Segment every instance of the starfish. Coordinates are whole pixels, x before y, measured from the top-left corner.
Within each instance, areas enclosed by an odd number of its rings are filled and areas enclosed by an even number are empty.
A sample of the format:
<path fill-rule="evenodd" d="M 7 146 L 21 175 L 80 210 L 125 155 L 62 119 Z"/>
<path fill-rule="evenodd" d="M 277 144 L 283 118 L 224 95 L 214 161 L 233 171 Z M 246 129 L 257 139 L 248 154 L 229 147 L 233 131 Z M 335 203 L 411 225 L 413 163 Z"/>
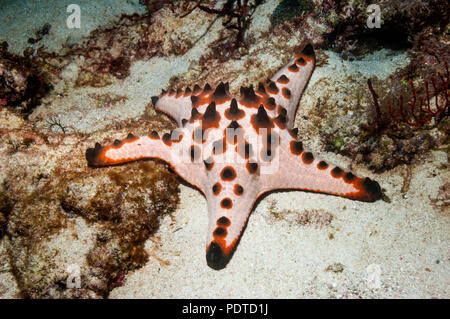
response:
<path fill-rule="evenodd" d="M 379 184 L 367 177 L 362 178 L 316 157 L 297 140 L 298 129 L 293 128 L 296 110 L 301 96 L 315 67 L 315 52 L 309 43 L 299 54 L 264 83 L 259 83 L 258 88 L 241 87 L 239 99 L 230 96 L 228 83 L 221 83 L 214 89 L 207 83 L 203 89 L 196 85 L 192 89 L 163 91 L 160 96 L 151 98 L 156 110 L 166 114 L 178 123 L 178 128 L 161 136 L 154 130 L 147 136 L 136 137 L 130 133 L 124 141 L 116 140 L 112 145 L 102 146 L 98 143 L 92 148 L 87 149 L 86 156 L 89 166 L 97 167 L 121 164 L 142 159 L 159 159 L 167 163 L 179 176 L 202 192 L 206 198 L 209 215 L 209 222 L 206 247 L 206 259 L 208 266 L 217 270 L 222 269 L 227 265 L 233 254 L 258 198 L 268 192 L 281 189 L 301 190 L 335 195 L 361 201 L 372 202 L 382 198 L 382 193 Z"/>

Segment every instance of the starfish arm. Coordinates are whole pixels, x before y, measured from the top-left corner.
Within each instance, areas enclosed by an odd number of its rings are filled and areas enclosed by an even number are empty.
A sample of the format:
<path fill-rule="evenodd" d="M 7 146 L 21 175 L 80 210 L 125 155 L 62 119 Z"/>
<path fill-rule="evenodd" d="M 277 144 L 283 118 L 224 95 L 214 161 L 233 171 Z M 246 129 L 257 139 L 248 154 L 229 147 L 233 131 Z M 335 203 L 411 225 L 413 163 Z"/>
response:
<path fill-rule="evenodd" d="M 97 142 L 94 148 L 89 148 L 86 152 L 86 157 L 89 166 L 94 167 L 112 166 L 144 159 L 159 159 L 165 162 L 179 175 L 188 182 L 197 187 L 201 179 L 195 174 L 196 170 L 194 165 L 201 165 L 190 160 L 192 156 L 189 152 L 189 147 L 187 147 L 182 134 L 171 134 L 166 133 L 161 139 L 154 130 L 151 135 L 136 137 L 131 134 L 124 140 L 116 140 L 112 145 L 102 146 Z"/>
<path fill-rule="evenodd" d="M 212 187 L 205 188 L 208 207 L 209 220 L 206 244 L 206 259 L 208 266 L 214 269 L 219 270 L 225 267 L 231 258 L 236 247 L 245 228 L 247 221 L 257 198 L 260 193 L 260 189 L 255 176 L 249 176 L 245 168 L 234 166 L 232 173 L 228 174 L 225 181 L 222 179 L 218 182 L 214 183 Z M 223 170 L 228 170 L 231 166 L 222 169 L 222 172 L 229 172 Z"/>
<path fill-rule="evenodd" d="M 296 111 L 302 94 L 309 80 L 315 65 L 315 54 L 312 47 L 309 43 L 296 58 L 293 59 L 276 73 L 270 80 L 268 86 L 267 84 L 266 92 L 275 99 L 277 105 L 280 105 L 286 109 L 287 125 L 288 129 L 293 127 Z"/>
<path fill-rule="evenodd" d="M 277 171 L 263 176 L 266 191 L 277 189 L 292 189 L 323 193 L 336 195 L 356 200 L 371 202 L 378 200 L 382 197 L 382 192 L 378 183 L 367 177 L 365 178 L 357 177 L 352 172 L 347 172 L 336 166 L 328 163 L 316 157 L 310 152 L 303 149 L 302 143 L 291 138 L 288 145 L 281 147 L 279 156 L 281 164 Z"/>
<path fill-rule="evenodd" d="M 228 83 L 223 83 L 221 82 L 214 91 L 208 83 L 202 90 L 197 84 L 192 91 L 189 87 L 185 90 L 176 90 L 178 91 L 171 90 L 168 92 L 164 92 L 158 97 L 151 97 L 156 110 L 164 113 L 176 121 L 179 127 L 183 127 L 188 120 L 190 119 L 194 120 L 197 113 L 198 115 L 198 109 L 203 108 L 211 103 L 220 104 L 224 103 L 230 100 L 229 89 Z"/>
<path fill-rule="evenodd" d="M 189 118 L 191 113 L 192 103 L 191 99 L 192 93 L 189 88 L 183 91 L 182 90 L 174 91 L 164 92 L 158 97 L 152 97 L 152 101 L 154 106 L 156 110 L 161 112 L 167 115 L 177 122 L 178 126 L 181 127 L 182 125 L 182 119 Z"/>

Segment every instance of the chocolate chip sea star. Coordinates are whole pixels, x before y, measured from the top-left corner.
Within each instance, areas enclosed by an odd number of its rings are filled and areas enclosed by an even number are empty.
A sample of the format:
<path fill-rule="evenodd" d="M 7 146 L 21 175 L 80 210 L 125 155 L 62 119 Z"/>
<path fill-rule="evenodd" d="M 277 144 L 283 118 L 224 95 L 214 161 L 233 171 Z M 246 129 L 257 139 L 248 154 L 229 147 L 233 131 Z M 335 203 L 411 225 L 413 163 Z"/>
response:
<path fill-rule="evenodd" d="M 380 199 L 382 194 L 379 184 L 369 178 L 361 178 L 317 158 L 310 152 L 304 149 L 302 142 L 297 140 L 297 129 L 293 128 L 295 114 L 301 96 L 315 67 L 315 52 L 309 43 L 302 52 L 276 73 L 271 79 L 259 84 L 256 90 L 251 87 L 242 87 L 240 97 L 235 99 L 230 95 L 228 83 L 220 83 L 214 90 L 207 84 L 202 90 L 197 84 L 192 89 L 163 91 L 160 96 L 151 98 L 155 109 L 168 115 L 178 123 L 178 128 L 160 137 L 154 130 L 147 136 L 136 137 L 131 134 L 124 140 L 117 140 L 111 145 L 102 147 L 99 143 L 85 152 L 89 166 L 97 167 L 121 164 L 142 159 L 159 159 L 167 162 L 177 174 L 200 190 L 206 198 L 209 214 L 209 222 L 206 249 L 206 262 L 212 268 L 218 270 L 226 266 L 234 251 L 257 199 L 266 192 L 281 189 L 303 190 L 337 195 L 356 200 L 371 202 Z"/>

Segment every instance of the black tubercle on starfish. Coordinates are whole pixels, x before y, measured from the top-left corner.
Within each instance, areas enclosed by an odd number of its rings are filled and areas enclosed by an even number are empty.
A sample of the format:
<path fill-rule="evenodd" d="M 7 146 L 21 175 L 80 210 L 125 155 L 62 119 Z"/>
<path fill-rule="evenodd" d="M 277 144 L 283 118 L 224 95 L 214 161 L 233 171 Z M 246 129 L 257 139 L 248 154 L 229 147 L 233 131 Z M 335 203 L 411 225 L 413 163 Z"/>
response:
<path fill-rule="evenodd" d="M 225 227 L 228 227 L 230 225 L 230 221 L 227 217 L 224 216 L 220 217 L 217 221 L 217 225 Z"/>
<path fill-rule="evenodd" d="M 212 87 L 207 83 L 205 86 L 203 91 L 206 93 L 212 91 Z"/>
<path fill-rule="evenodd" d="M 169 133 L 165 133 L 162 138 L 162 140 L 166 145 L 170 146 L 172 142 L 171 139 L 171 135 Z"/>
<path fill-rule="evenodd" d="M 225 138 L 218 140 L 213 142 L 212 147 L 214 156 L 215 155 L 220 154 L 226 151 L 226 143 Z"/>
<path fill-rule="evenodd" d="M 231 101 L 229 109 L 228 108 L 225 112 L 225 115 L 228 119 L 233 120 L 238 120 L 245 116 L 245 115 L 244 111 L 239 109 L 237 101 L 233 98 Z"/>
<path fill-rule="evenodd" d="M 298 128 L 292 128 L 294 129 L 289 130 L 289 134 L 294 138 L 297 138 L 298 134 Z"/>
<path fill-rule="evenodd" d="M 279 114 L 274 120 L 274 121 L 281 129 L 285 129 L 286 128 L 287 118 L 285 115 L 281 114 Z"/>
<path fill-rule="evenodd" d="M 220 192 L 222 188 L 222 185 L 219 183 L 215 183 L 212 188 L 213 193 L 214 195 L 218 195 Z"/>
<path fill-rule="evenodd" d="M 260 84 L 259 82 L 257 92 L 258 92 L 262 94 L 266 94 L 266 91 L 264 86 L 261 82 Z"/>
<path fill-rule="evenodd" d="M 263 147 L 262 151 L 261 149 L 261 159 L 266 162 L 267 162 L 271 161 L 274 157 L 274 152 L 270 149 L 266 147 Z"/>
<path fill-rule="evenodd" d="M 205 130 L 209 128 L 218 128 L 219 126 L 220 116 L 219 112 L 216 111 L 216 105 L 214 101 L 208 105 L 202 118 L 202 128 Z"/>
<path fill-rule="evenodd" d="M 276 102 L 274 98 L 273 97 L 269 97 L 268 99 L 267 97 L 266 103 L 266 107 L 270 110 L 274 110 L 276 106 Z"/>
<path fill-rule="evenodd" d="M 253 150 L 252 145 L 247 142 L 239 144 L 238 143 L 237 149 L 236 149 L 238 153 L 242 158 L 247 159 L 251 156 L 253 156 Z"/>
<path fill-rule="evenodd" d="M 381 198 L 382 196 L 382 192 L 380 186 L 378 182 L 374 181 L 367 177 L 363 181 L 362 185 L 365 192 L 366 191 L 370 196 L 367 200 L 372 202 L 377 200 Z"/>
<path fill-rule="evenodd" d="M 331 170 L 331 175 L 336 178 L 338 178 L 342 176 L 343 172 L 344 171 L 340 168 L 336 166 L 336 167 Z"/>
<path fill-rule="evenodd" d="M 150 134 L 150 137 L 153 139 L 159 139 L 159 134 L 158 132 L 153 130 Z"/>
<path fill-rule="evenodd" d="M 236 177 L 236 173 L 234 169 L 230 166 L 227 166 L 222 170 L 220 175 L 221 175 L 222 180 L 227 181 L 231 181 L 235 179 Z"/>
<path fill-rule="evenodd" d="M 274 127 L 274 125 L 272 121 L 268 115 L 263 105 L 260 105 L 256 114 L 252 115 L 251 120 L 251 122 L 256 131 L 259 133 L 259 129 L 264 128 L 269 129 Z"/>
<path fill-rule="evenodd" d="M 305 56 L 308 57 L 315 58 L 315 53 L 313 48 L 311 44 L 307 44 L 304 49 L 303 49 L 301 53 Z"/>
<path fill-rule="evenodd" d="M 304 57 L 300 57 L 300 58 L 296 60 L 296 64 L 297 63 L 301 65 L 305 65 L 306 63 L 306 61 L 302 58 Z"/>
<path fill-rule="evenodd" d="M 263 145 L 270 149 L 273 148 L 277 147 L 279 144 L 279 142 L 280 138 L 278 134 L 273 132 L 267 133 L 266 140 L 262 142 L 265 144 Z"/>
<path fill-rule="evenodd" d="M 202 90 L 200 86 L 196 84 L 195 86 L 194 84 L 193 93 L 194 95 L 195 93 L 195 95 L 200 93 Z"/>
<path fill-rule="evenodd" d="M 226 256 L 223 251 L 219 244 L 212 242 L 209 247 L 206 254 L 206 259 L 208 266 L 216 270 L 219 270 L 225 268 L 229 260 L 229 256 Z"/>
<path fill-rule="evenodd" d="M 287 88 L 283 88 L 282 91 L 283 98 L 284 96 L 287 100 L 288 99 L 291 97 L 291 91 Z"/>
<path fill-rule="evenodd" d="M 227 209 L 231 209 L 233 205 L 233 203 L 231 199 L 229 198 L 225 198 L 220 202 L 221 208 Z"/>
<path fill-rule="evenodd" d="M 235 184 L 234 187 L 234 193 L 239 196 L 243 194 L 244 190 L 242 186 L 239 184 Z"/>
<path fill-rule="evenodd" d="M 217 237 L 222 237 L 226 236 L 227 232 L 225 228 L 221 227 L 217 227 L 215 231 L 213 233 L 214 236 Z"/>
<path fill-rule="evenodd" d="M 269 80 L 268 83 L 268 89 L 269 93 L 273 94 L 277 94 L 279 91 L 279 90 L 275 82 Z"/>
<path fill-rule="evenodd" d="M 253 87 L 254 86 L 252 86 L 248 88 L 245 87 L 241 87 L 240 92 L 241 94 L 240 103 L 248 107 L 255 107 L 257 106 L 259 102 L 259 98 L 255 93 Z"/>
<path fill-rule="evenodd" d="M 256 163 L 252 162 L 248 162 L 246 166 L 246 167 L 250 174 L 253 174 L 257 172 L 259 165 Z"/>
<path fill-rule="evenodd" d="M 344 176 L 344 178 L 345 182 L 350 183 L 354 181 L 356 177 L 353 173 L 349 172 L 347 172 Z"/>
<path fill-rule="evenodd" d="M 238 140 L 239 137 L 243 135 L 243 130 L 237 121 L 233 120 L 230 124 L 225 130 L 224 134 L 225 134 L 229 143 L 236 144 Z"/>
<path fill-rule="evenodd" d="M 311 164 L 314 160 L 314 157 L 312 153 L 310 152 L 304 152 L 302 155 L 302 159 L 303 163 L 307 164 Z"/>
<path fill-rule="evenodd" d="M 290 144 L 291 153 L 294 155 L 298 155 L 302 153 L 303 151 L 303 146 L 302 142 L 298 141 L 291 141 Z"/>
<path fill-rule="evenodd" d="M 280 76 L 277 80 L 277 82 L 284 84 L 290 83 L 289 82 L 289 78 L 285 75 L 284 74 Z"/>
<path fill-rule="evenodd" d="M 291 65 L 287 68 L 292 72 L 296 72 L 300 69 L 298 67 L 295 63 Z"/>
<path fill-rule="evenodd" d="M 191 116 L 190 121 L 192 123 L 201 118 L 201 113 L 199 113 L 199 112 L 196 108 L 192 108 L 191 112 Z"/>
<path fill-rule="evenodd" d="M 89 166 L 97 166 L 98 164 L 97 160 L 103 148 L 99 143 L 95 143 L 95 144 L 94 148 L 88 148 L 85 155 Z"/>
<path fill-rule="evenodd" d="M 191 100 L 193 108 L 194 107 L 196 107 L 199 100 L 199 97 L 195 95 L 191 95 Z"/>
<path fill-rule="evenodd" d="M 236 129 L 240 128 L 241 127 L 236 120 L 233 120 L 227 128 Z"/>
<path fill-rule="evenodd" d="M 329 164 L 324 161 L 323 160 L 318 163 L 318 168 L 323 170 L 324 169 L 328 168 Z"/>
<path fill-rule="evenodd" d="M 194 145 L 193 144 L 190 148 L 190 157 L 192 162 L 197 162 L 200 157 L 201 153 L 201 151 L 199 147 Z"/>
<path fill-rule="evenodd" d="M 222 103 L 228 100 L 229 96 L 226 86 L 222 81 L 216 88 L 216 89 L 213 94 L 213 97 L 214 101 L 218 104 Z"/>

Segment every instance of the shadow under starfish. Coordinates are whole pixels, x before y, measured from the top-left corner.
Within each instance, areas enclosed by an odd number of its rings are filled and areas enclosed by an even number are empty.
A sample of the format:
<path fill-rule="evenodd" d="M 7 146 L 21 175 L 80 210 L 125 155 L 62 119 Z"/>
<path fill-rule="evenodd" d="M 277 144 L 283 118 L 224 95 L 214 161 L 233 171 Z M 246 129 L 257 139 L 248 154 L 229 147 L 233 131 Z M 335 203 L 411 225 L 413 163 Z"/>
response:
<path fill-rule="evenodd" d="M 91 167 L 115 165 L 148 158 L 164 160 L 182 178 L 200 190 L 206 197 L 209 215 L 206 251 L 206 261 L 210 267 L 217 270 L 222 269 L 228 264 L 245 228 L 248 218 L 258 199 L 263 195 L 274 190 L 287 189 L 325 193 L 362 201 L 371 202 L 381 199 L 382 193 L 379 184 L 369 178 L 362 178 L 317 158 L 310 152 L 304 149 L 302 142 L 297 141 L 297 129 L 292 129 L 298 104 L 315 66 L 315 52 L 309 43 L 300 53 L 270 79 L 260 84 L 257 89 L 242 87 L 240 98 L 234 98 L 229 94 L 228 83 L 221 83 L 213 90 L 208 84 L 202 89 L 197 85 L 183 90 L 163 92 L 160 96 L 151 98 L 155 109 L 168 115 L 178 123 L 177 129 L 160 137 L 154 130 L 147 136 L 136 137 L 130 134 L 124 141 L 117 140 L 110 146 L 96 145 L 86 151 L 86 159 Z"/>

